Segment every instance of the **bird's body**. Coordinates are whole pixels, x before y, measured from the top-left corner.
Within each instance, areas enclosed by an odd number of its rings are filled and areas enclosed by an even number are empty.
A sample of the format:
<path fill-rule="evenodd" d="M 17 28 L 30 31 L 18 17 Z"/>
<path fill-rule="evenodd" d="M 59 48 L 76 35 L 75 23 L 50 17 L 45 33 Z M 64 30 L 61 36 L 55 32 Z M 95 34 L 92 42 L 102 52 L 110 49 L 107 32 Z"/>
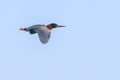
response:
<path fill-rule="evenodd" d="M 20 28 L 20 30 L 23 30 L 28 32 L 28 30 L 30 34 L 33 34 L 38 33 L 39 38 L 42 43 L 44 44 L 48 42 L 50 38 L 51 30 L 54 28 L 60 27 L 64 27 L 65 26 L 61 26 L 54 23 L 52 23 L 48 25 L 42 25 L 40 24 L 31 26 L 27 28 Z"/>

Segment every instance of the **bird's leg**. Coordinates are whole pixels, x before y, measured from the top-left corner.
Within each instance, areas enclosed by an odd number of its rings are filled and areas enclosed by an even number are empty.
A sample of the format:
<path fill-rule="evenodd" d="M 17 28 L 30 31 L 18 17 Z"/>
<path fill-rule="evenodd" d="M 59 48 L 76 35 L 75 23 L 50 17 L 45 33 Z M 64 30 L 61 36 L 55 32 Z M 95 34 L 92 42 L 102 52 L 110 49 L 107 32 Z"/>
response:
<path fill-rule="evenodd" d="M 25 28 L 21 28 L 18 30 L 23 30 L 24 32 Z"/>
<path fill-rule="evenodd" d="M 18 30 L 26 31 L 30 31 L 30 28 L 21 28 Z"/>

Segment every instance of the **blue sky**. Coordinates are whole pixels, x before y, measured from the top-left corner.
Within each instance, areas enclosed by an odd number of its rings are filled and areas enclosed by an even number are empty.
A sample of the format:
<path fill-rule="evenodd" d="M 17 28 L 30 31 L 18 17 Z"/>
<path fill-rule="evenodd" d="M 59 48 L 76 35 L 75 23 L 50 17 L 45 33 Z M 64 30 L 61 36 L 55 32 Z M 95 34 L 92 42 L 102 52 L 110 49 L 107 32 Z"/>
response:
<path fill-rule="evenodd" d="M 8 0 L 0 0 L 0 17 L 1 27 L 0 34 L 1 38 L 0 43 L 0 80 L 120 80 L 120 41 L 120 10 L 119 12 L 120 4 L 120 0 Z M 34 24 L 48 24 L 54 22 L 60 24 L 68 26 L 64 28 L 54 29 L 52 32 L 51 38 L 49 42 L 45 45 L 40 42 L 37 35 L 31 35 L 28 33 L 20 31 L 19 30 L 20 27 L 27 27 Z"/>

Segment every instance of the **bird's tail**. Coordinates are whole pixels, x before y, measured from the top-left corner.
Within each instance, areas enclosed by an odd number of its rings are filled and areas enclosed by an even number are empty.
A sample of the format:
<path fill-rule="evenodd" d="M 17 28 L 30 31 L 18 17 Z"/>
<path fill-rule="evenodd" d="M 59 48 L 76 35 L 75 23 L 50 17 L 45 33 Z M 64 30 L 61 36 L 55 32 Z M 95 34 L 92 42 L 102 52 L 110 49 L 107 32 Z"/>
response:
<path fill-rule="evenodd" d="M 35 34 L 36 32 L 32 29 L 30 29 L 29 32 L 31 34 Z"/>

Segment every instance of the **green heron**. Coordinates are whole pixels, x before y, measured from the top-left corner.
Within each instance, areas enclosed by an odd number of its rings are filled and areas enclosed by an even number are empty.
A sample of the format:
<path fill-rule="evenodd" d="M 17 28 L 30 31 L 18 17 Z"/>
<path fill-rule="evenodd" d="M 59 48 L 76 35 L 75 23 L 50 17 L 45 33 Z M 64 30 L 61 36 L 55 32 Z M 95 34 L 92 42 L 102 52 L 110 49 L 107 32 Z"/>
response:
<path fill-rule="evenodd" d="M 39 33 L 38 34 L 39 38 L 42 43 L 44 44 L 48 42 L 50 38 L 51 30 L 54 28 L 64 27 L 66 26 L 55 24 L 57 23 L 53 23 L 46 25 L 36 24 L 38 25 L 33 25 L 27 28 L 20 28 L 20 30 L 26 31 L 30 33 L 31 34 Z"/>

